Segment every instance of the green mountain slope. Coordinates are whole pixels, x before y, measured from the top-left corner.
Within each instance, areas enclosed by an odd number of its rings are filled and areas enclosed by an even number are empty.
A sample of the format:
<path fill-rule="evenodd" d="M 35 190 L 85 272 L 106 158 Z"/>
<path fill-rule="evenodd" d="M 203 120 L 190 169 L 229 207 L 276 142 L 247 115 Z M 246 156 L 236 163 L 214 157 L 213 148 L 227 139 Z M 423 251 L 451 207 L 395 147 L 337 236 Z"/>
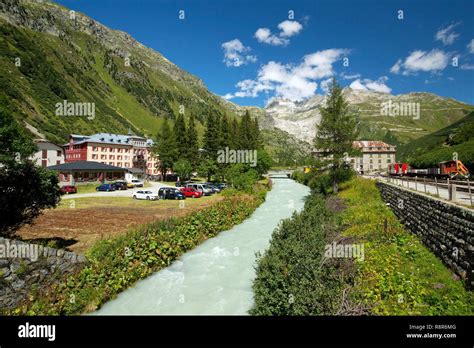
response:
<path fill-rule="evenodd" d="M 458 158 L 468 167 L 470 171 L 474 172 L 474 112 L 472 112 L 460 120 L 440 130 L 412 141 L 406 144 L 399 146 L 397 150 L 397 159 L 408 162 L 414 166 L 422 168 L 436 165 L 438 162 L 452 159 L 454 154 L 457 153 Z"/>
<path fill-rule="evenodd" d="M 52 141 L 65 142 L 69 133 L 82 133 L 109 132 L 126 133 L 130 127 L 137 134 L 155 136 L 164 118 L 173 119 L 182 105 L 187 116 L 192 113 L 201 123 L 209 113 L 235 115 L 227 106 L 227 102 L 209 92 L 201 80 L 177 67 L 157 52 L 145 47 L 125 33 L 109 29 L 84 15 L 76 13 L 73 20 L 68 9 L 50 2 L 38 3 L 33 1 L 1 0 L 0 5 L 0 105 L 9 109 L 30 129 L 35 129 Z M 61 116 L 56 114 L 55 104 L 63 101 L 95 104 L 95 115 L 93 119 L 83 116 Z"/>
<path fill-rule="evenodd" d="M 454 99 L 441 97 L 431 93 L 421 92 L 416 92 L 394 96 L 378 93 L 358 92 L 368 95 L 360 98 L 355 97 L 351 98 L 351 105 L 353 105 L 361 117 L 361 138 L 372 140 L 384 139 L 388 140 L 389 137 L 394 137 L 396 143 L 405 143 L 422 136 L 430 134 L 451 124 L 463 118 L 470 112 L 474 110 L 474 106 L 463 103 Z M 418 117 L 408 116 L 385 116 L 381 114 L 381 104 L 389 100 L 393 103 L 419 103 L 420 113 Z"/>

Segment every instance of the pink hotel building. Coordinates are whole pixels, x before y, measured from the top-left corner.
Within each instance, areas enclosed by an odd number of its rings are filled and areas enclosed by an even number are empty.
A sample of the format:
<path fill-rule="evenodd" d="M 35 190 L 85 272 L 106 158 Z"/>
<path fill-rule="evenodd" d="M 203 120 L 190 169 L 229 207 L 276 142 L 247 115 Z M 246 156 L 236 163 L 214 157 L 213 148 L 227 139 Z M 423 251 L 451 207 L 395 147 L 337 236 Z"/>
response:
<path fill-rule="evenodd" d="M 158 158 L 152 155 L 151 150 L 153 143 L 151 139 L 133 135 L 122 135 L 106 133 L 98 133 L 90 136 L 71 134 L 69 139 L 69 143 L 63 145 L 64 149 L 66 163 L 78 161 L 92 161 L 124 168 L 135 169 L 134 172 L 141 171 L 149 176 L 159 175 Z"/>

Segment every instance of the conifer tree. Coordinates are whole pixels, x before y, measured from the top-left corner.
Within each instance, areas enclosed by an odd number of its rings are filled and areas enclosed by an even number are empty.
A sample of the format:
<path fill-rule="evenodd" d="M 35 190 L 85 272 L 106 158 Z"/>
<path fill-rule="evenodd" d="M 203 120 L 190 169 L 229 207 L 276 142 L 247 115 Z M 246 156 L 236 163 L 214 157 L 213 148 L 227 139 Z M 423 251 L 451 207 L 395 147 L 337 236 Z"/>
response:
<path fill-rule="evenodd" d="M 217 152 L 219 145 L 219 141 L 218 130 L 216 126 L 216 118 L 212 113 L 208 115 L 206 123 L 206 127 L 204 135 L 204 147 L 206 157 L 215 160 L 217 157 Z"/>
<path fill-rule="evenodd" d="M 344 157 L 346 153 L 349 155 L 355 153 L 352 145 L 357 138 L 357 124 L 355 116 L 350 113 L 348 105 L 342 93 L 342 89 L 338 84 L 334 77 L 330 84 L 326 104 L 321 110 L 321 121 L 318 128 L 315 140 L 315 145 L 317 149 L 324 150 L 330 170 L 330 175 L 332 180 L 334 193 L 338 192 L 338 184 L 344 175 Z"/>
<path fill-rule="evenodd" d="M 230 132 L 229 143 L 229 147 L 233 149 L 237 149 L 239 146 L 239 126 L 238 122 L 236 118 L 233 118 L 232 122 L 230 124 Z"/>
<path fill-rule="evenodd" d="M 159 168 L 161 172 L 163 180 L 165 179 L 167 171 L 173 168 L 173 164 L 177 159 L 178 152 L 177 149 L 174 134 L 171 130 L 166 118 L 159 133 L 157 137 L 157 142 L 152 151 L 155 154 L 159 156 Z"/>
<path fill-rule="evenodd" d="M 248 110 L 247 109 L 241 121 L 239 129 L 239 147 L 242 149 L 250 149 L 254 148 L 254 144 L 252 130 L 252 121 Z"/>
<path fill-rule="evenodd" d="M 185 140 L 186 134 L 186 127 L 184 117 L 182 114 L 178 114 L 173 129 L 173 134 L 175 141 L 177 153 L 177 157 L 180 159 L 185 157 L 187 153 L 187 145 Z"/>
<path fill-rule="evenodd" d="M 220 125 L 220 145 L 223 150 L 226 147 L 231 147 L 230 141 L 231 135 L 229 122 L 228 118 L 225 114 L 222 118 Z"/>
<path fill-rule="evenodd" d="M 191 163 L 193 171 L 195 170 L 199 160 L 199 151 L 198 136 L 195 123 L 194 117 L 192 114 L 189 119 L 187 130 L 185 136 L 185 140 L 187 148 L 186 154 L 185 158 Z"/>

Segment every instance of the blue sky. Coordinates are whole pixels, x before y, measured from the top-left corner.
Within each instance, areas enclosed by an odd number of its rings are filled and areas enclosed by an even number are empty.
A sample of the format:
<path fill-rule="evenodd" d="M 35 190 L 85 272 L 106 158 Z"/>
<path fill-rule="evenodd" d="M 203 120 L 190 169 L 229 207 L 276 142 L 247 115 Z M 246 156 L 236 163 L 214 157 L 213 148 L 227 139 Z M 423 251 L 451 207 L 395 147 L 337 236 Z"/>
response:
<path fill-rule="evenodd" d="M 272 97 L 282 97 L 294 100 L 301 100 L 315 94 L 323 94 L 329 78 L 334 74 L 343 86 L 398 94 L 416 91 L 424 91 L 474 104 L 474 1 L 440 0 L 348 0 L 344 1 L 316 0 L 270 1 L 228 0 L 212 1 L 194 0 L 190 1 L 152 0 L 59 0 L 65 6 L 83 13 L 114 29 L 126 31 L 143 44 L 156 50 L 177 65 L 202 79 L 213 93 L 224 96 L 239 104 L 264 106 Z M 184 10 L 184 20 L 179 18 L 179 10 Z"/>

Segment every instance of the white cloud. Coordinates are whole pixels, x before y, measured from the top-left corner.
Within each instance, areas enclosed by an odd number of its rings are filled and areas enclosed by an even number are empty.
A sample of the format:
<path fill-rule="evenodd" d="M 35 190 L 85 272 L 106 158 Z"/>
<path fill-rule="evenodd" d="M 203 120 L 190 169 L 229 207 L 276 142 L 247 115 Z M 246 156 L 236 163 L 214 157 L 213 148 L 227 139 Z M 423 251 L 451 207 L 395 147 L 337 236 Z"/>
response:
<path fill-rule="evenodd" d="M 240 40 L 236 39 L 225 42 L 221 45 L 224 51 L 224 58 L 223 62 L 229 67 L 231 66 L 238 67 L 242 65 L 246 64 L 250 62 L 256 62 L 256 57 L 247 53 L 251 51 L 250 47 L 244 46 Z"/>
<path fill-rule="evenodd" d="M 266 28 L 259 28 L 255 33 L 255 37 L 259 42 L 264 43 L 275 46 L 285 46 L 289 43 L 288 39 L 277 36 L 271 33 L 270 29 Z"/>
<path fill-rule="evenodd" d="M 460 35 L 453 30 L 456 26 L 460 24 L 461 23 L 456 23 L 440 29 L 435 35 L 435 39 L 442 42 L 445 45 L 451 45 L 459 36 Z"/>
<path fill-rule="evenodd" d="M 364 85 L 361 82 L 359 78 L 351 83 L 349 87 L 355 90 L 368 90 L 368 88 Z"/>
<path fill-rule="evenodd" d="M 468 43 L 467 47 L 469 51 L 469 53 L 470 53 L 474 54 L 474 39 L 473 39 Z"/>
<path fill-rule="evenodd" d="M 271 61 L 261 67 L 255 80 L 244 80 L 239 82 L 236 86 L 239 90 L 231 96 L 234 97 L 256 97 L 263 92 L 268 93 L 272 91 L 276 97 L 280 97 L 294 101 L 305 99 L 314 95 L 318 86 L 317 80 L 330 77 L 334 74 L 333 64 L 340 59 L 350 51 L 346 49 L 328 49 L 309 54 L 303 57 L 302 62 L 298 65 L 283 64 L 275 61 Z"/>
<path fill-rule="evenodd" d="M 352 82 L 349 87 L 355 90 L 373 91 L 378 92 L 385 93 L 389 93 L 391 92 L 391 88 L 389 88 L 386 84 L 387 79 L 388 81 L 388 77 L 384 76 L 383 76 L 378 79 L 379 80 L 374 81 L 369 79 L 358 79 Z"/>
<path fill-rule="evenodd" d="M 415 73 L 419 71 L 430 72 L 437 72 L 442 70 L 446 68 L 449 62 L 450 54 L 438 49 L 434 49 L 428 52 L 420 50 L 413 51 L 405 60 L 399 59 L 395 64 L 390 70 L 390 72 L 397 74 L 401 72 L 405 75 L 409 75 Z"/>
<path fill-rule="evenodd" d="M 286 20 L 278 24 L 278 28 L 280 29 L 280 34 L 273 34 L 269 28 L 260 28 L 255 32 L 254 36 L 259 42 L 264 43 L 275 46 L 286 46 L 291 42 L 288 38 L 293 36 L 297 34 L 302 30 L 303 26 L 299 22 L 295 21 Z"/>
<path fill-rule="evenodd" d="M 400 72 L 402 61 L 402 59 L 398 59 L 396 63 L 391 67 L 390 71 L 391 73 L 398 74 Z"/>
<path fill-rule="evenodd" d="M 303 27 L 299 22 L 295 21 L 286 20 L 278 24 L 278 27 L 281 31 L 280 36 L 283 37 L 289 37 L 293 36 L 297 34 L 301 31 Z"/>

